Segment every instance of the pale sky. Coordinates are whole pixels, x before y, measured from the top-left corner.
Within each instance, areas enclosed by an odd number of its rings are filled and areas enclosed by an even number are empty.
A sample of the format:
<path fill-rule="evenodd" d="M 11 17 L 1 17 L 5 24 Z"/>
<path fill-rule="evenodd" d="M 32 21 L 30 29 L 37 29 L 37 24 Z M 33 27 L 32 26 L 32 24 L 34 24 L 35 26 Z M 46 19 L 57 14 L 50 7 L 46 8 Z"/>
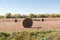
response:
<path fill-rule="evenodd" d="M 32 13 L 37 14 L 41 14 L 50 13 L 48 14 L 54 13 L 58 13 L 59 15 L 60 11 L 60 0 L 0 0 L 0 15 L 2 15 L 8 13 L 12 13 L 12 14 L 16 13 L 23 14 L 27 14 L 25 15 Z"/>

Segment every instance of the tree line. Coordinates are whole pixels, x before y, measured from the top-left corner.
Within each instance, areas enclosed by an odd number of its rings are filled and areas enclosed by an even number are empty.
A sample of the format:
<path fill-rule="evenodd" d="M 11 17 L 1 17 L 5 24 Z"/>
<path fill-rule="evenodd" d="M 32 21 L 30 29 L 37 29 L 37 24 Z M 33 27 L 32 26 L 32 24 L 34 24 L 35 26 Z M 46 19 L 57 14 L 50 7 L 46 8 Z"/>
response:
<path fill-rule="evenodd" d="M 0 14 L 0 18 L 55 18 L 60 17 L 60 14 L 36 14 L 30 13 L 32 14 L 27 15 L 15 14 L 12 15 L 11 13 L 6 13 L 6 14 L 2 16 Z"/>

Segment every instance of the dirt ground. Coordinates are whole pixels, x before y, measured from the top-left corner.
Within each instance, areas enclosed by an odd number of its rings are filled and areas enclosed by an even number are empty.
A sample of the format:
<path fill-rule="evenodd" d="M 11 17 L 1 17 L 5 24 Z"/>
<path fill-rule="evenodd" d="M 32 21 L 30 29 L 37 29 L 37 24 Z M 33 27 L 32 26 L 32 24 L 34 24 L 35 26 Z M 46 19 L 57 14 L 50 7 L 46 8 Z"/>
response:
<path fill-rule="evenodd" d="M 27 30 L 25 31 L 32 30 L 60 30 L 60 20 L 59 19 L 57 20 L 53 21 L 55 20 L 47 21 L 42 21 L 44 22 L 40 21 L 33 21 L 33 25 L 32 28 L 24 28 L 22 24 L 23 21 L 15 22 L 0 22 L 0 31 L 5 32 L 18 31 L 23 31 Z"/>

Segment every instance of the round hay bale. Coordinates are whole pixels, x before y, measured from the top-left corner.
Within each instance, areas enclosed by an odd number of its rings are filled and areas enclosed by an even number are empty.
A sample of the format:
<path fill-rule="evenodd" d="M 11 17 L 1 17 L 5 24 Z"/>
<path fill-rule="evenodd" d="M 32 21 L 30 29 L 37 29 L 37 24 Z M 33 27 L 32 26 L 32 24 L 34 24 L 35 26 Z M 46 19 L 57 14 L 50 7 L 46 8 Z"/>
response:
<path fill-rule="evenodd" d="M 23 20 L 23 27 L 26 28 L 31 28 L 33 24 L 33 23 L 32 19 L 28 18 L 27 18 Z"/>
<path fill-rule="evenodd" d="M 17 22 L 17 19 L 15 19 L 15 22 Z"/>
<path fill-rule="evenodd" d="M 44 19 L 41 20 L 44 21 Z"/>

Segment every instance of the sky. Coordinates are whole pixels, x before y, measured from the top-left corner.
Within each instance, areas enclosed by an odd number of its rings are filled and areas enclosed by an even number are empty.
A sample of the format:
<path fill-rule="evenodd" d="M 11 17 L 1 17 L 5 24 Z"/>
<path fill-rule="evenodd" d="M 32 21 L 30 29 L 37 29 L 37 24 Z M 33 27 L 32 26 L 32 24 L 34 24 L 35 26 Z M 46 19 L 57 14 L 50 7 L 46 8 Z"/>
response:
<path fill-rule="evenodd" d="M 14 14 L 17 13 L 15 14 L 27 15 L 31 13 L 36 14 L 46 14 L 44 13 L 52 14 L 53 13 L 60 14 L 60 0 L 0 0 L 0 15 L 5 15 L 3 14 L 10 13 Z"/>

